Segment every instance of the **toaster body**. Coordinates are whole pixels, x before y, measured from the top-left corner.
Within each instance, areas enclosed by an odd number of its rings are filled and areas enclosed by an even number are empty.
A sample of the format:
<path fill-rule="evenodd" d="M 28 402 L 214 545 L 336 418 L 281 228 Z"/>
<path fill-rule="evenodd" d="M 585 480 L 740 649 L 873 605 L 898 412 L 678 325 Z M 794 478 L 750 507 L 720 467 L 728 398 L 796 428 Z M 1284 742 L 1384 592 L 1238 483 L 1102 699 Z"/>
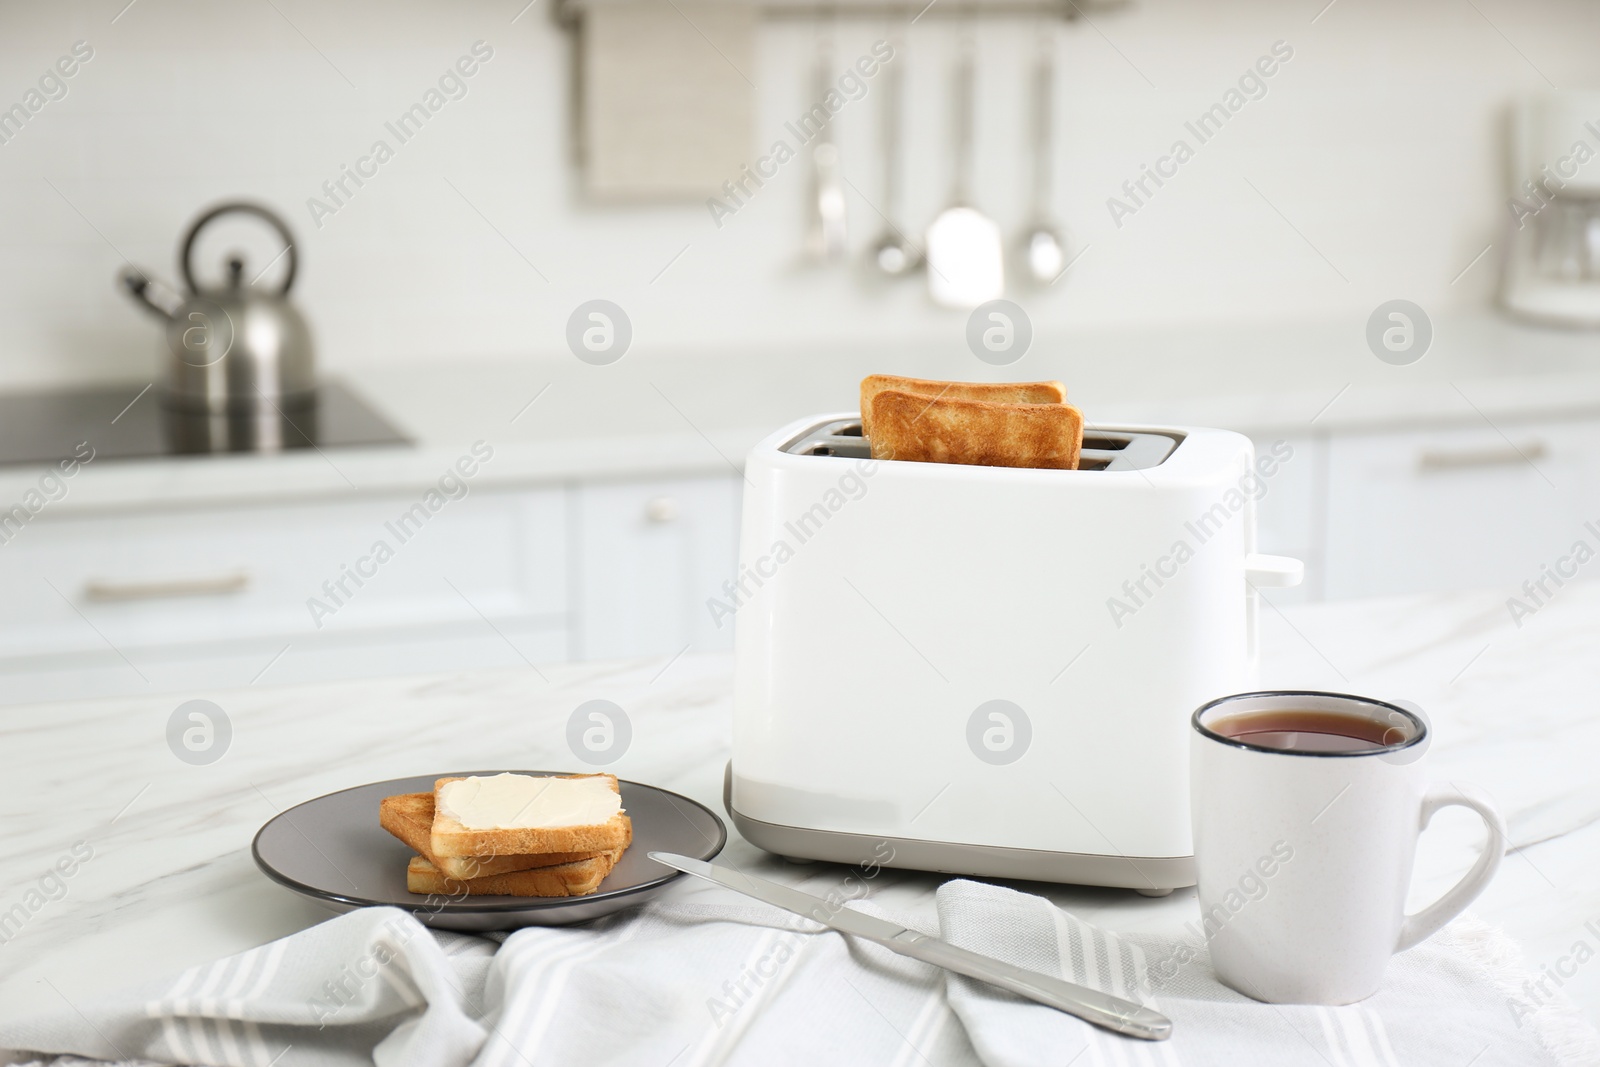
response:
<path fill-rule="evenodd" d="M 736 628 L 735 722 L 725 801 L 739 832 L 763 849 L 795 858 L 1120 887 L 1156 894 L 1195 883 L 1189 820 L 1188 718 L 1199 704 L 1254 685 L 1256 598 L 1250 584 L 1294 584 L 1298 563 L 1254 554 L 1255 503 L 1276 460 L 1255 457 L 1250 440 L 1233 432 L 1194 428 L 1104 427 L 1088 431 L 1080 470 L 1062 471 L 871 460 L 855 415 L 837 415 L 792 424 L 757 445 L 747 460 L 739 574 L 720 603 Z"/>

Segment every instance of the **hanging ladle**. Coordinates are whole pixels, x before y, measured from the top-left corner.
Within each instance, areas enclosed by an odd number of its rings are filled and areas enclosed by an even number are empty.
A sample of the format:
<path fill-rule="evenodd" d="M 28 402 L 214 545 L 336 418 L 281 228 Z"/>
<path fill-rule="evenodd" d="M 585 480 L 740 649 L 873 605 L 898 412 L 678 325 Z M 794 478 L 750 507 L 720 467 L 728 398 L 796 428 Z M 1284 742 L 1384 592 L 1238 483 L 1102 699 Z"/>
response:
<path fill-rule="evenodd" d="M 1053 151 L 1054 44 L 1046 36 L 1034 70 L 1032 112 L 1034 153 L 1032 203 L 1032 222 L 1022 241 L 1022 256 L 1027 274 L 1036 283 L 1046 285 L 1055 281 L 1066 267 L 1066 243 L 1059 228 L 1051 221 L 1049 208 Z"/>

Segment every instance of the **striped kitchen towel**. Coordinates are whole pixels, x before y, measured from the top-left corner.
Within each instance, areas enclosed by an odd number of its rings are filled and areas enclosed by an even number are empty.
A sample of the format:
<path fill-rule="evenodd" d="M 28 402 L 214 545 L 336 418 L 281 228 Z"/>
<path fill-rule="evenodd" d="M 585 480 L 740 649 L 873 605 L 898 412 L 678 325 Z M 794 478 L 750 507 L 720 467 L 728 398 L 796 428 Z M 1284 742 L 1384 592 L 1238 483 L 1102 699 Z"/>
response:
<path fill-rule="evenodd" d="M 839 1062 L 911 1067 L 922 1064 L 1245 1067 L 1464 1067 L 1573 1067 L 1600 1063 L 1594 1031 L 1564 1002 L 1527 993 L 1503 937 L 1469 918 L 1394 960 L 1384 990 L 1364 1004 L 1339 1008 L 1262 1005 L 1233 993 L 1213 980 L 1201 944 L 1114 933 L 1074 918 L 1040 897 L 959 879 L 937 891 L 937 931 L 959 945 L 1151 1004 L 1174 1019 L 1175 1035 L 1168 1043 L 1146 1043 L 1106 1033 L 1063 1014 L 757 905 L 661 901 L 581 927 L 525 929 L 496 939 L 430 931 L 396 908 L 358 911 L 128 995 L 0 1029 L 0 1048 L 111 1061 L 270 1067 L 461 1067 L 773 1065 Z M 870 900 L 850 905 L 885 916 Z"/>
<path fill-rule="evenodd" d="M 947 941 L 1141 1002 L 1171 1017 L 1175 1036 L 1163 1043 L 1132 1042 L 967 978 L 949 975 L 949 1002 L 986 1067 L 1061 1064 L 1076 1067 L 1178 1067 L 1421 1067 L 1595 1067 L 1600 1064 L 1600 1041 L 1591 1025 L 1556 988 L 1527 987 L 1517 947 L 1496 929 L 1466 915 L 1428 941 L 1392 959 L 1381 992 L 1360 1004 L 1338 1007 L 1261 1004 L 1220 984 L 1211 973 L 1203 942 L 1117 934 L 1074 918 L 1042 898 L 995 886 L 964 882 L 947 884 L 938 897 L 940 926 Z"/>

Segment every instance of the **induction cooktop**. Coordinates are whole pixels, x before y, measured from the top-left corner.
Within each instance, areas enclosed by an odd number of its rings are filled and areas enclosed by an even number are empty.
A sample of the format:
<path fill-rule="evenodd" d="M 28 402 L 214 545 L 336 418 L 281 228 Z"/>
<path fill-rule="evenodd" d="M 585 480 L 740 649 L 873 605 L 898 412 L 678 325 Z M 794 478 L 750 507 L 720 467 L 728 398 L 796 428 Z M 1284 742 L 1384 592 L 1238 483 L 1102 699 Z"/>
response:
<path fill-rule="evenodd" d="M 334 380 L 321 385 L 314 403 L 294 407 L 268 408 L 263 412 L 210 415 L 180 412 L 163 405 L 160 388 L 139 384 L 0 394 L 0 466 L 53 462 L 74 454 L 83 441 L 93 447 L 96 460 L 230 453 L 256 453 L 316 449 L 410 445 L 410 440 L 348 386 Z"/>

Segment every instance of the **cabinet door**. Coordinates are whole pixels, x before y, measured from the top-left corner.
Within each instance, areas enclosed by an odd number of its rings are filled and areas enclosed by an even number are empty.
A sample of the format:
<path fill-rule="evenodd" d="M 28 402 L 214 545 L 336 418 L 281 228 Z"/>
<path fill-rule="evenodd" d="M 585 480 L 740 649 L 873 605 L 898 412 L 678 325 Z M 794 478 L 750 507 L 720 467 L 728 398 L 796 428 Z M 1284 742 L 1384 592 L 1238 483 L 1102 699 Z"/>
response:
<path fill-rule="evenodd" d="M 431 511 L 413 495 L 333 502 L 39 520 L 15 533 L 0 560 L 0 656 L 72 650 L 135 649 L 264 637 L 302 638 L 403 625 L 490 619 L 547 618 L 564 612 L 564 499 L 559 490 L 523 493 L 475 493 Z"/>
<path fill-rule="evenodd" d="M 1579 540 L 1600 553 L 1600 535 L 1585 524 L 1600 520 L 1600 421 L 1530 421 L 1421 432 L 1333 436 L 1329 448 L 1326 583 L 1328 597 L 1349 597 L 1475 587 L 1517 588 L 1569 553 Z M 1578 570 L 1578 577 L 1600 577 L 1600 559 Z"/>
<path fill-rule="evenodd" d="M 420 493 L 319 502 L 59 517 L 48 515 L 0 532 L 0 704 L 29 698 L 23 694 L 91 695 L 249 684 L 259 675 L 269 683 L 518 663 L 565 657 L 567 628 L 566 495 L 558 488 L 515 492 L 474 492 L 454 500 Z"/>
<path fill-rule="evenodd" d="M 731 619 L 718 629 L 707 604 L 736 573 L 740 479 L 730 476 L 635 483 L 585 485 L 575 489 L 573 554 L 577 562 L 573 656 L 581 660 L 650 655 L 675 655 L 687 648 L 697 651 L 732 649 Z"/>

